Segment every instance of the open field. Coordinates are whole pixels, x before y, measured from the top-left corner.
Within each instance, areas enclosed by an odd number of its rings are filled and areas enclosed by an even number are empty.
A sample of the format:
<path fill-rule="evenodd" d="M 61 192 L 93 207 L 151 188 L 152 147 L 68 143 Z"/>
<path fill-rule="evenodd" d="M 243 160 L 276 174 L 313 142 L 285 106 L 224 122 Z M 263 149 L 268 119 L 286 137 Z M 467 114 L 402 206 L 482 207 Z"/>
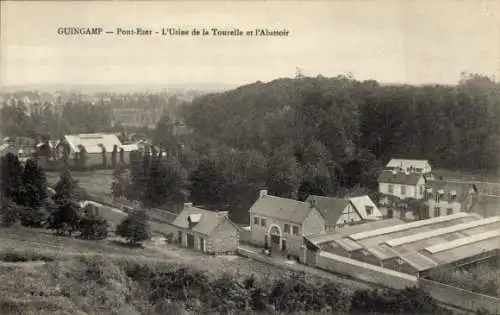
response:
<path fill-rule="evenodd" d="M 97 171 L 81 172 L 72 172 L 72 176 L 77 180 L 81 188 L 85 189 L 90 195 L 96 195 L 111 194 L 111 186 L 113 178 L 113 170 L 95 170 Z M 47 172 L 47 178 L 49 185 L 55 185 L 59 178 L 61 172 Z"/>

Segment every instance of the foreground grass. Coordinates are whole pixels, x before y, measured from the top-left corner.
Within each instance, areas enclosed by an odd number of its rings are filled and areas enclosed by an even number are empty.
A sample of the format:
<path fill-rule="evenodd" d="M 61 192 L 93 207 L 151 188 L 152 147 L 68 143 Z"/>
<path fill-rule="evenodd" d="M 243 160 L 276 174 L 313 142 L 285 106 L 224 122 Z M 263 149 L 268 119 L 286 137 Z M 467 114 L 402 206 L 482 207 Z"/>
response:
<path fill-rule="evenodd" d="M 370 308 L 377 312 L 376 304 L 382 305 L 386 314 L 406 314 L 411 310 L 411 314 L 442 314 L 432 299 L 418 296 L 419 292 L 414 290 L 394 291 L 360 291 L 352 293 L 333 283 L 309 280 L 297 275 L 283 275 L 277 280 L 259 278 L 257 274 L 241 276 L 219 275 L 206 271 L 201 271 L 172 263 L 145 261 L 138 257 L 134 259 L 128 257 L 112 258 L 100 255 L 82 255 L 68 257 L 52 256 L 52 260 L 36 266 L 0 266 L 0 315 L 19 314 L 112 314 L 121 315 L 144 314 L 148 315 L 165 314 L 286 314 L 294 313 L 323 314 L 367 314 L 360 306 Z"/>

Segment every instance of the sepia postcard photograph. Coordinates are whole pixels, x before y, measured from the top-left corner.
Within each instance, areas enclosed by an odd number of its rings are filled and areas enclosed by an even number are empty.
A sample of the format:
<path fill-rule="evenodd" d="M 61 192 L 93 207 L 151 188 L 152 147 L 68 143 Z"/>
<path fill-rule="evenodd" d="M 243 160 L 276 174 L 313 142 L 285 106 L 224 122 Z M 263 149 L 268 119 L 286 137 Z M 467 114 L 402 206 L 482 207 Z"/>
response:
<path fill-rule="evenodd" d="M 165 1 L 4 1 L 0 4 L 0 315 L 80 315 L 281 314 L 500 315 L 500 0 Z"/>

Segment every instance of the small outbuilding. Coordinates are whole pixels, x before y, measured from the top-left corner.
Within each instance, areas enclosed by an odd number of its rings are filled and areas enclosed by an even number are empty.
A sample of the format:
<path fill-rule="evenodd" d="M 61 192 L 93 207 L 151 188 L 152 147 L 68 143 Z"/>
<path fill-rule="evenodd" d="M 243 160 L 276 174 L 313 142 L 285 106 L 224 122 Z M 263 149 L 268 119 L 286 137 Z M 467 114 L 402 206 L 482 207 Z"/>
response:
<path fill-rule="evenodd" d="M 211 211 L 191 206 L 185 206 L 183 209 L 171 224 L 175 232 L 173 236 L 175 241 L 185 247 L 209 254 L 219 255 L 222 254 L 231 254 L 236 252 L 239 244 L 239 229 L 229 218 L 227 212 L 221 212 Z"/>

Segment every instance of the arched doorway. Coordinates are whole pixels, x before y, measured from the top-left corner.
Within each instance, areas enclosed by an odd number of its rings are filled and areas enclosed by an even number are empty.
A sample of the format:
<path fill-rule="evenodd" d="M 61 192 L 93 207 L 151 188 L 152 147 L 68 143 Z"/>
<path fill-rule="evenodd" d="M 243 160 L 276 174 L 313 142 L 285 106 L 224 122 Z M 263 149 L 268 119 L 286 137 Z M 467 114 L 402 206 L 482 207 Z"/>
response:
<path fill-rule="evenodd" d="M 281 232 L 279 228 L 279 227 L 274 225 L 274 226 L 271 227 L 269 231 L 270 247 L 272 251 L 278 251 L 280 250 L 281 238 Z"/>

